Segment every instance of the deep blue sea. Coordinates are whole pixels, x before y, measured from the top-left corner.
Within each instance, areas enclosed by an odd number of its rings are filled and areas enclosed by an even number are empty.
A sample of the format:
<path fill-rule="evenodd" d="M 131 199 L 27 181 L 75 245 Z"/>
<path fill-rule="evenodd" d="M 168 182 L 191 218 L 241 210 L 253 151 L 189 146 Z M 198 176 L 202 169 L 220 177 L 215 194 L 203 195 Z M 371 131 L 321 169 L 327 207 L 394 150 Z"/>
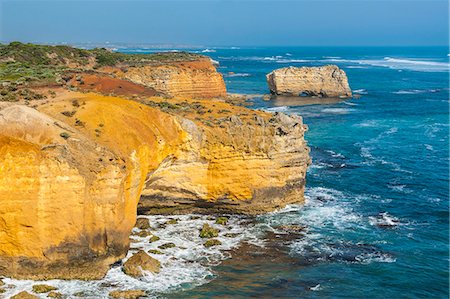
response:
<path fill-rule="evenodd" d="M 307 174 L 306 202 L 305 206 L 289 206 L 283 210 L 253 218 L 231 216 L 229 225 L 222 229 L 219 238 L 224 244 L 208 249 L 204 248 L 197 231 L 205 221 L 215 225 L 209 217 L 170 216 L 179 220 L 177 225 L 163 226 L 168 216 L 147 216 L 152 224 L 152 231 L 162 239 L 154 244 L 136 236 L 132 248 L 156 249 L 160 243 L 173 242 L 178 246 L 165 251 L 164 255 L 152 255 L 162 262 L 162 271 L 156 275 L 150 274 L 141 281 L 126 277 L 117 266 L 101 282 L 50 281 L 66 294 L 82 291 L 93 298 L 105 296 L 110 289 L 145 289 L 160 298 L 449 298 L 449 50 L 444 48 L 234 48 L 193 49 L 219 62 L 219 71 L 223 73 L 229 93 L 268 94 L 265 75 L 273 69 L 288 66 L 314 66 L 337 63 L 347 74 L 352 91 L 360 97 L 329 104 L 302 105 L 301 101 L 264 101 L 257 96 L 251 108 L 301 115 L 309 128 L 306 138 L 310 147 L 313 162 Z M 303 228 L 299 233 L 285 233 L 279 225 L 297 225 Z M 16 285 L 18 289 L 29 289 L 33 282 L 5 280 Z M 120 49 L 124 52 L 153 52 L 149 49 Z M 224 233 L 236 233 L 236 238 L 225 237 Z"/>

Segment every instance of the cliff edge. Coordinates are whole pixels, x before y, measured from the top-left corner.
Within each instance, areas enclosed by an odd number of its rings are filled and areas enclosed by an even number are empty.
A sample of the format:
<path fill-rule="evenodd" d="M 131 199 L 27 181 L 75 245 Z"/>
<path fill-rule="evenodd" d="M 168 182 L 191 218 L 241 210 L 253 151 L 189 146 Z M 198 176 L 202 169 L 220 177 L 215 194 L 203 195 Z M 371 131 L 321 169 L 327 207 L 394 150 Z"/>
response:
<path fill-rule="evenodd" d="M 96 53 L 48 46 L 12 45 L 15 50 L 0 48 L 0 53 L 9 53 L 3 64 L 0 109 L 0 232 L 0 275 L 18 278 L 45 279 L 95 279 L 103 277 L 110 265 L 124 257 L 129 247 L 129 234 L 136 221 L 136 213 L 180 213 L 189 212 L 214 213 L 219 212 L 257 214 L 303 201 L 306 170 L 310 162 L 309 150 L 304 139 L 305 126 L 301 117 L 267 113 L 233 105 L 223 98 L 194 99 L 198 96 L 211 95 L 217 84 L 202 77 L 206 68 L 213 78 L 215 72 L 203 58 L 183 53 L 184 62 L 179 56 L 151 62 L 147 57 L 123 58 L 100 49 L 102 66 Z M 151 83 L 167 72 L 171 74 L 178 73 L 181 77 L 169 75 L 165 80 L 166 90 L 188 91 L 160 96 L 156 85 L 138 81 L 147 79 L 148 72 L 153 73 Z M 30 49 L 44 57 L 30 64 L 26 71 L 34 76 L 14 73 L 24 70 L 16 67 L 28 59 Z M 195 85 L 184 84 L 180 78 L 197 74 Z M 110 66 L 103 63 L 108 57 L 115 61 Z"/>

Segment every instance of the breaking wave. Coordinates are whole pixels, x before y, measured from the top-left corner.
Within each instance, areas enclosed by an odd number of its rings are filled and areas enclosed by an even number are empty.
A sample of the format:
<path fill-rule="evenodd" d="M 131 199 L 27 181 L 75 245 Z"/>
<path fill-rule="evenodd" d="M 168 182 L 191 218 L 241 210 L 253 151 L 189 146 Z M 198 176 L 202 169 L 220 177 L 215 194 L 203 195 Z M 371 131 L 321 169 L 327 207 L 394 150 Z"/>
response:
<path fill-rule="evenodd" d="M 387 57 L 383 59 L 362 59 L 358 60 L 350 59 L 325 59 L 324 61 L 330 62 L 341 63 L 346 63 L 364 65 L 368 65 L 380 67 L 384 67 L 401 70 L 408 70 L 428 72 L 447 72 L 450 68 L 450 64 L 446 62 L 440 62 L 427 60 L 402 59 Z"/>

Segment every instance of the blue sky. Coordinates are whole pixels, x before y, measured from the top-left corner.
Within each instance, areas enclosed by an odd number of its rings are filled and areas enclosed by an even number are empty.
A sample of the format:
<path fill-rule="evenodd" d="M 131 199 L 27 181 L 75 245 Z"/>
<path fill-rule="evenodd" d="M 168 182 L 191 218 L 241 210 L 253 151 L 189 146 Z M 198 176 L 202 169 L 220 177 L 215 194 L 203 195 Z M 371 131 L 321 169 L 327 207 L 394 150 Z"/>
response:
<path fill-rule="evenodd" d="M 238 1 L 225 0 L 219 1 L 167 1 L 69 1 L 65 0 L 53 1 L 13 1 L 1 0 L 0 40 L 6 42 L 17 40 L 25 42 L 66 42 L 70 43 L 87 42 L 109 42 L 221 46 L 291 46 L 332 45 L 336 46 L 355 45 L 365 46 L 376 45 L 448 45 L 448 2 L 439 0 L 412 1 L 406 0 L 336 0 L 260 1 L 256 0 Z"/>

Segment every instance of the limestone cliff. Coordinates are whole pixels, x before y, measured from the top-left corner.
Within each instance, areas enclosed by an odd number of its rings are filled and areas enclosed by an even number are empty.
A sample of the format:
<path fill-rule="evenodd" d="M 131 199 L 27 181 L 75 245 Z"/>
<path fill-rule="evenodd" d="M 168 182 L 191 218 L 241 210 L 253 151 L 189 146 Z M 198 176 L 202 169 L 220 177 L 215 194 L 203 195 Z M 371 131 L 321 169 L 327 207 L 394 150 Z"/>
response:
<path fill-rule="evenodd" d="M 189 139 L 178 156 L 166 159 L 155 172 L 150 174 L 139 205 L 139 213 L 169 213 L 196 212 L 204 213 L 219 212 L 257 214 L 283 207 L 288 204 L 302 202 L 305 183 L 305 174 L 309 161 L 309 150 L 303 138 L 306 128 L 303 124 L 301 117 L 292 117 L 282 114 L 272 116 L 262 113 L 254 113 L 247 117 L 234 115 L 220 119 L 220 128 L 203 128 L 191 120 L 183 119 L 179 122 L 189 135 Z"/>
<path fill-rule="evenodd" d="M 130 227 L 134 224 L 135 214 L 134 209 L 138 199 L 137 189 L 128 183 L 124 161 L 107 149 L 96 144 L 65 124 L 25 106 L 19 105 L 0 110 L 0 275 L 38 279 L 57 277 L 64 278 L 100 278 L 111 263 L 124 253 L 128 245 L 127 241 Z"/>
<path fill-rule="evenodd" d="M 52 47 L 42 46 L 39 51 L 59 58 L 66 63 L 75 56 L 77 63 L 90 69 L 65 70 L 58 67 L 51 70 L 58 84 L 39 81 L 39 85 L 30 86 L 23 82 L 1 84 L 2 95 L 7 94 L 0 105 L 0 276 L 37 279 L 64 278 L 94 279 L 102 277 L 112 263 L 124 257 L 129 247 L 129 234 L 136 220 L 137 207 L 142 213 L 223 212 L 254 214 L 272 210 L 296 202 L 302 202 L 306 170 L 310 160 L 301 117 L 255 111 L 227 103 L 225 99 L 191 99 L 226 95 L 223 80 L 208 60 L 184 53 L 168 60 L 164 53 L 153 57 L 150 62 L 141 56 L 129 58 L 103 51 L 78 53 L 64 47 L 54 55 Z M 19 45 L 1 48 L 18 64 L 28 61 L 28 49 L 33 45 Z M 94 70 L 88 64 L 94 59 L 104 65 Z M 40 58 L 31 67 L 41 71 Z M 121 97 L 106 96 L 101 93 L 113 93 Z M 51 67 L 43 59 L 46 70 Z M 108 66 L 111 60 L 118 65 Z M 155 97 L 156 92 L 165 97 Z"/>
<path fill-rule="evenodd" d="M 321 67 L 288 67 L 275 70 L 266 75 L 267 83 L 272 94 L 294 96 L 308 96 L 331 97 L 351 97 L 352 95 L 345 72 L 334 65 L 328 65 Z"/>
<path fill-rule="evenodd" d="M 158 92 L 169 97 L 183 96 L 193 98 L 204 98 L 221 97 L 226 96 L 226 87 L 222 75 L 218 73 L 209 58 L 200 58 L 194 61 L 188 61 L 169 63 L 158 65 L 152 65 L 133 67 L 127 68 L 125 72 L 120 72 L 118 76 L 139 84 L 152 88 Z"/>

